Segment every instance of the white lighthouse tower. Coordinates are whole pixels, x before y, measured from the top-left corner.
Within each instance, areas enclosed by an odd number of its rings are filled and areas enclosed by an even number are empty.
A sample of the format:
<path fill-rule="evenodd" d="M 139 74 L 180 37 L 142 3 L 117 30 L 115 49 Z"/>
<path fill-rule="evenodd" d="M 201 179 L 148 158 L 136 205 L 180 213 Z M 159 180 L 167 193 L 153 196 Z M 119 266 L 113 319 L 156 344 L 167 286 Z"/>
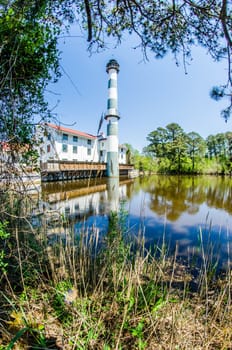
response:
<path fill-rule="evenodd" d="M 119 64 L 115 59 L 111 59 L 106 66 L 106 71 L 109 77 L 108 82 L 108 93 L 107 108 L 107 112 L 104 118 L 108 121 L 107 130 L 107 140 L 108 145 L 107 152 L 107 177 L 119 177 L 119 172 L 118 149 L 118 120 L 120 119 L 118 109 L 118 102 L 117 79 L 117 75 L 119 71 Z"/>

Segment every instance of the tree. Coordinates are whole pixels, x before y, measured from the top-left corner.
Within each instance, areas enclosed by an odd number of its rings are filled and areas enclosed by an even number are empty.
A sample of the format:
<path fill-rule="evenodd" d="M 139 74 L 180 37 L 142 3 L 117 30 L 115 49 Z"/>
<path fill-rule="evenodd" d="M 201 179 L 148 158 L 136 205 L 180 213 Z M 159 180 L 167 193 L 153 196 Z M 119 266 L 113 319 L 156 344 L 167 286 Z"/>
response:
<path fill-rule="evenodd" d="M 215 135 L 209 135 L 206 139 L 206 143 L 208 151 L 208 155 L 211 160 L 212 158 L 217 156 L 216 141 Z"/>
<path fill-rule="evenodd" d="M 152 155 L 158 158 L 161 158 L 165 156 L 166 154 L 166 144 L 168 135 L 167 134 L 167 130 L 163 128 L 159 127 L 155 130 L 148 134 L 147 139 L 149 141 L 149 145 L 146 147 L 144 151 L 147 153 Z"/>
<path fill-rule="evenodd" d="M 195 132 L 191 132 L 187 134 L 187 136 L 186 140 L 188 147 L 188 153 L 191 159 L 192 163 L 192 172 L 196 171 L 195 170 L 195 165 L 196 157 L 200 158 L 205 156 L 205 143 L 204 139 L 197 133 Z"/>
<path fill-rule="evenodd" d="M 177 171 L 179 174 L 181 171 L 181 167 L 182 161 L 186 155 L 186 135 L 181 127 L 176 123 L 171 123 L 166 126 L 168 136 L 167 143 L 167 156 L 171 161 L 172 170 Z"/>
<path fill-rule="evenodd" d="M 219 61 L 223 59 L 227 59 L 228 65 L 228 81 L 218 87 L 214 87 L 211 92 L 212 97 L 218 99 L 224 97 L 229 97 L 229 106 L 222 112 L 222 116 L 227 120 L 231 112 L 232 106 L 232 72 L 231 67 L 232 61 L 231 57 L 232 49 L 232 8 L 230 0 L 175 0 L 171 1 L 167 0 L 118 0 L 114 2 L 103 2 L 99 0 L 84 0 L 83 12 L 77 3 L 77 10 L 81 13 L 82 27 L 87 28 L 88 32 L 88 40 L 91 48 L 96 45 L 97 49 L 104 47 L 106 43 L 105 39 L 105 35 L 114 37 L 120 42 L 122 38 L 123 32 L 136 33 L 140 40 L 140 45 L 146 58 L 146 50 L 151 50 L 154 54 L 156 58 L 163 58 L 169 51 L 173 54 L 178 65 L 180 56 L 183 60 L 184 65 L 191 60 L 191 48 L 196 45 L 200 45 L 204 47 L 214 60 Z"/>
<path fill-rule="evenodd" d="M 31 1 L 23 2 L 19 1 L 7 2 L 7 6 L 0 6 L 0 40 L 1 44 L 0 65 L 0 78 L 1 82 L 0 97 L 0 134 L 2 139 L 13 145 L 17 145 L 31 144 L 34 120 L 36 115 L 41 119 L 48 118 L 50 115 L 47 104 L 44 99 L 44 92 L 47 84 L 54 76 L 54 80 L 59 77 L 58 61 L 57 38 L 58 29 L 48 18 L 48 12 L 44 9 L 46 5 L 46 1 Z"/>
<path fill-rule="evenodd" d="M 167 171 L 172 171 L 180 173 L 182 166 L 187 155 L 186 150 L 187 150 L 186 139 L 186 135 L 183 130 L 178 124 L 174 123 L 169 123 L 165 129 L 160 127 L 150 133 L 147 138 L 149 145 L 145 149 L 145 153 L 147 153 L 158 159 L 159 166 L 163 168 L 164 165 L 169 167 L 169 169 L 162 169 Z M 160 164 L 162 159 L 162 165 Z M 164 163 L 164 158 L 166 160 Z"/>
<path fill-rule="evenodd" d="M 224 160 L 227 156 L 227 142 L 226 135 L 223 133 L 219 133 L 215 135 L 216 140 L 217 154 L 220 158 L 224 158 Z"/>
<path fill-rule="evenodd" d="M 44 98 L 44 92 L 48 82 L 59 77 L 59 52 L 57 48 L 57 41 L 60 34 L 67 24 L 75 21 L 82 31 L 87 32 L 87 40 L 89 44 L 89 50 L 93 52 L 107 47 L 107 36 L 115 38 L 119 45 L 124 33 L 135 33 L 140 39 L 140 45 L 146 59 L 147 50 L 151 50 L 156 58 L 163 58 L 169 51 L 173 54 L 178 65 L 179 57 L 183 58 L 184 65 L 191 60 L 191 48 L 198 44 L 206 48 L 214 60 L 228 59 L 228 80 L 223 86 L 217 95 L 221 97 L 227 95 L 232 103 L 231 87 L 232 83 L 231 73 L 232 27 L 232 10 L 228 0 L 144 0 L 119 0 L 115 1 L 85 0 L 30 0 L 26 1 L 12 0 L 1 0 L 0 5 L 0 79 L 1 83 L 0 106 L 0 129 L 1 137 L 11 141 L 24 143 L 29 141 L 35 114 L 44 119 L 51 117 L 51 112 Z M 227 120 L 232 108 L 230 104 L 223 116 Z"/>
<path fill-rule="evenodd" d="M 211 160 L 215 161 L 216 159 L 217 165 L 221 166 L 220 167 L 220 172 L 225 173 L 231 173 L 232 163 L 231 165 L 232 155 L 232 135 L 231 131 L 226 133 L 219 133 L 215 135 L 209 135 L 206 139 L 207 150 L 208 156 Z"/>
<path fill-rule="evenodd" d="M 53 6 L 49 7 L 51 3 L 46 0 L 24 1 L 0 1 L 0 152 L 1 160 L 5 162 L 2 168 L 5 178 L 11 178 L 12 174 L 19 175 L 26 169 L 27 164 L 37 168 L 37 162 L 38 154 L 36 149 L 35 130 L 35 123 L 47 121 L 51 118 L 51 111 L 44 97 L 45 90 L 49 82 L 57 80 L 60 76 L 59 67 L 59 52 L 57 48 L 57 39 L 61 30 L 59 22 L 54 19 L 53 15 L 54 11 Z M 22 169 L 18 172 L 19 167 Z"/>
<path fill-rule="evenodd" d="M 133 148 L 133 146 L 127 143 L 124 144 L 127 150 L 126 153 L 127 163 L 130 164 L 134 164 L 135 160 L 137 154 L 139 154 L 139 151 Z"/>
<path fill-rule="evenodd" d="M 228 158 L 232 163 L 232 132 L 226 132 L 225 134 L 227 142 L 227 150 Z"/>

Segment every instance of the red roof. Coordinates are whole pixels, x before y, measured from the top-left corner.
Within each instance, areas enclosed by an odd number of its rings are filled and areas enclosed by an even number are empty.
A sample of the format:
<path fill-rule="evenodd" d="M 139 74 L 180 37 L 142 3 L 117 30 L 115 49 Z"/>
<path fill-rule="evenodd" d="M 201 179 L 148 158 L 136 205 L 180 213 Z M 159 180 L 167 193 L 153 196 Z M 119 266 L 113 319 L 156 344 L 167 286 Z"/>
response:
<path fill-rule="evenodd" d="M 68 128 L 53 124 L 48 123 L 44 124 L 52 128 L 62 132 L 71 134 L 84 137 L 90 139 L 96 139 L 97 137 L 91 134 L 86 133 L 81 131 L 75 130 Z"/>

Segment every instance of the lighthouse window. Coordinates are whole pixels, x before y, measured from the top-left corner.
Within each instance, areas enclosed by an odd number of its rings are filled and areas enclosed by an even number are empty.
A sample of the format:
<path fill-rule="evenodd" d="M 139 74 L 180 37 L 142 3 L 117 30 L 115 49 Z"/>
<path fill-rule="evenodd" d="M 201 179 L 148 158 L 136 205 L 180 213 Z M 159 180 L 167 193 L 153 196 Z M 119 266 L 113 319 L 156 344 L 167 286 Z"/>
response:
<path fill-rule="evenodd" d="M 89 145 L 91 145 L 91 140 L 89 138 L 87 141 L 88 146 Z"/>
<path fill-rule="evenodd" d="M 91 155 L 91 149 L 87 149 L 87 154 L 90 155 Z"/>
<path fill-rule="evenodd" d="M 63 134 L 62 137 L 63 142 L 64 141 L 68 141 L 68 134 Z"/>
<path fill-rule="evenodd" d="M 66 144 L 62 144 L 62 151 L 64 152 L 68 152 L 68 145 Z"/>
<path fill-rule="evenodd" d="M 47 138 L 49 140 L 51 140 L 51 135 L 52 134 L 48 133 Z"/>
<path fill-rule="evenodd" d="M 73 136 L 73 142 L 78 142 L 78 137 L 77 136 Z"/>
<path fill-rule="evenodd" d="M 73 146 L 73 153 L 77 153 L 77 146 Z"/>
<path fill-rule="evenodd" d="M 51 146 L 49 145 L 47 145 L 47 152 L 49 153 L 51 150 Z"/>

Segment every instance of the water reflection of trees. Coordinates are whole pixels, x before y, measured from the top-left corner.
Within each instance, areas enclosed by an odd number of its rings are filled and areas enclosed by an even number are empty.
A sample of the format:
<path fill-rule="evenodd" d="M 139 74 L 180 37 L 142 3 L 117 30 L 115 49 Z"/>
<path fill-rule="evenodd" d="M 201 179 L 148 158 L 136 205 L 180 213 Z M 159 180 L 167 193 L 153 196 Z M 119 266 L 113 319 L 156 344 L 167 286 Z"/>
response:
<path fill-rule="evenodd" d="M 206 202 L 208 206 L 213 207 L 219 209 L 223 209 L 230 214 L 232 214 L 232 179 L 230 178 L 216 178 L 211 183 L 208 190 L 207 196 L 207 200 Z"/>
<path fill-rule="evenodd" d="M 224 210 L 230 214 L 232 214 L 232 179 L 228 177 L 204 176 L 186 177 L 188 176 L 163 176 L 157 175 L 140 181 L 140 185 L 144 191 L 150 194 L 150 209 L 160 215 L 166 214 L 167 219 L 171 221 L 175 221 L 180 217 L 182 213 L 187 212 L 190 214 L 194 214 L 198 212 L 201 204 L 205 203 L 210 207 Z"/>

